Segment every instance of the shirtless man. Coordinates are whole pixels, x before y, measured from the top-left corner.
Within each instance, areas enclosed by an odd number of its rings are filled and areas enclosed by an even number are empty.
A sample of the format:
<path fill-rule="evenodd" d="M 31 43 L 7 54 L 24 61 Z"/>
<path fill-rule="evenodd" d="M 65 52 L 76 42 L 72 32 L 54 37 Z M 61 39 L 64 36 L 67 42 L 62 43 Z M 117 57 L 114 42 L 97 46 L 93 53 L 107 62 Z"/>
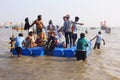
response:
<path fill-rule="evenodd" d="M 33 35 L 34 35 L 32 31 L 30 31 L 28 35 L 25 39 L 26 43 L 26 47 L 29 48 L 37 46 L 37 44 L 35 44 L 35 40 Z"/>
<path fill-rule="evenodd" d="M 36 31 L 38 36 L 40 33 L 41 33 L 44 26 L 42 19 L 42 15 L 38 15 L 38 18 L 32 23 L 33 24 L 29 26 L 32 27 L 35 23 L 36 25 Z"/>

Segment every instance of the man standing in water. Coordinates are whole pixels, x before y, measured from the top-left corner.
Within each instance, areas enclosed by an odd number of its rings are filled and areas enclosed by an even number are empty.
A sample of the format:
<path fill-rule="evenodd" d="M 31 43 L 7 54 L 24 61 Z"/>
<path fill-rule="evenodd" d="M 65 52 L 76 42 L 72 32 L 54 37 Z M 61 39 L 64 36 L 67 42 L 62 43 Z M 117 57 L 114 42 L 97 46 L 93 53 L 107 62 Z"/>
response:
<path fill-rule="evenodd" d="M 87 57 L 86 54 L 86 47 L 88 47 L 88 42 L 86 38 L 85 39 L 85 35 L 86 34 L 82 33 L 81 32 L 80 37 L 77 42 L 77 48 L 76 57 L 77 61 L 80 61 L 81 60 L 86 62 Z"/>
<path fill-rule="evenodd" d="M 94 40 L 96 37 L 96 41 L 93 49 L 96 49 L 97 46 L 97 49 L 100 49 L 101 42 L 102 40 L 104 45 L 105 45 L 105 41 L 102 37 L 101 32 L 100 30 L 98 33 L 98 35 L 97 35 L 92 39 L 90 41 Z"/>
<path fill-rule="evenodd" d="M 18 56 L 19 58 L 21 54 L 22 56 L 22 52 L 23 44 L 25 45 L 25 38 L 24 38 L 22 33 L 19 33 L 18 37 L 14 38 L 13 42 L 14 40 L 15 42 L 15 48 L 18 54 Z"/>
<path fill-rule="evenodd" d="M 38 18 L 34 21 L 30 27 L 32 27 L 35 23 L 36 25 L 36 30 L 38 36 L 40 33 L 41 33 L 44 26 L 42 19 L 42 15 L 38 15 Z"/>

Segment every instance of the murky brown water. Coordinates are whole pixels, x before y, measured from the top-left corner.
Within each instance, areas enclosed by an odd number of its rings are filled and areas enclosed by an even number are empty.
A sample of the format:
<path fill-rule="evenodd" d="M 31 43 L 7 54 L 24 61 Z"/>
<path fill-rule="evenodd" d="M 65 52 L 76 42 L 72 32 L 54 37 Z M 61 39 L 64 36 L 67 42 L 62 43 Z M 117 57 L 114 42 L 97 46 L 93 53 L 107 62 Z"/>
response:
<path fill-rule="evenodd" d="M 28 57 L 22 56 L 21 58 L 17 58 L 17 56 L 14 56 L 9 53 L 9 45 L 10 47 L 9 43 L 8 45 L 9 39 L 7 38 L 11 36 L 11 30 L 9 29 L 0 29 L 0 37 L 1 35 L 0 44 L 0 80 L 120 80 L 120 46 L 119 48 L 120 42 L 119 44 L 120 39 L 119 32 L 120 34 L 119 28 L 114 28 L 116 29 L 113 29 L 111 34 L 107 34 L 102 31 L 104 39 L 105 39 L 106 43 L 106 45 L 101 45 L 101 49 L 99 50 L 92 50 L 92 51 L 88 58 L 88 62 L 86 63 L 85 63 L 78 61 L 77 62 L 75 58 L 69 58 L 53 57 L 49 56 L 39 57 Z M 86 35 L 87 38 L 90 39 L 94 37 L 97 33 L 100 30 L 96 29 L 98 30 L 88 30 L 89 34 Z M 13 33 L 17 36 L 16 32 Z M 94 40 L 92 43 L 93 43 L 94 46 Z"/>

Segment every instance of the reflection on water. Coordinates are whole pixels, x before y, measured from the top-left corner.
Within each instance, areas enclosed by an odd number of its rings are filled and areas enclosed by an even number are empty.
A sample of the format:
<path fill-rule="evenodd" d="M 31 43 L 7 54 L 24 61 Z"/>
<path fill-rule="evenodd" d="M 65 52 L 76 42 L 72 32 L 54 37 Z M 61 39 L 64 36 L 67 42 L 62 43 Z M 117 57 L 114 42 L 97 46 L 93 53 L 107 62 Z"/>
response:
<path fill-rule="evenodd" d="M 88 62 L 86 63 L 84 63 L 80 61 L 76 61 L 76 59 L 74 58 L 69 58 L 53 57 L 49 56 L 39 57 L 27 57 L 23 56 L 20 58 L 19 58 L 16 56 L 11 55 L 9 52 L 9 38 L 11 35 L 11 30 L 7 29 L 1 29 L 0 32 L 1 36 L 0 49 L 0 80 L 120 80 L 120 55 L 120 51 L 119 47 L 120 43 L 118 42 L 120 39 L 119 35 L 119 31 L 116 27 L 115 29 L 113 29 L 111 34 L 107 34 L 102 31 L 103 36 L 106 42 L 106 45 L 101 45 L 101 49 L 99 50 L 92 50 L 92 51 L 88 58 Z M 85 36 L 89 39 L 93 38 L 97 33 L 100 30 L 89 30 L 88 28 L 88 34 Z M 94 47 L 94 40 L 93 42 L 92 41 Z M 81 33 L 83 31 L 82 29 Z M 16 33 L 17 33 L 18 32 L 13 32 Z M 18 34 L 14 34 L 16 35 Z"/>

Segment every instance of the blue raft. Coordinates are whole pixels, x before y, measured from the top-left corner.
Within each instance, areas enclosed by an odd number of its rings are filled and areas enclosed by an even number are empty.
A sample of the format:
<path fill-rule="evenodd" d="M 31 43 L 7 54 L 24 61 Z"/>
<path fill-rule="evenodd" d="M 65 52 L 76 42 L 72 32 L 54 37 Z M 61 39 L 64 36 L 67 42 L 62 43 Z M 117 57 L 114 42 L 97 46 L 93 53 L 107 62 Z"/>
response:
<path fill-rule="evenodd" d="M 66 57 L 70 58 L 75 57 L 76 53 L 76 46 L 74 46 L 70 48 L 55 48 L 53 51 L 53 56 L 60 57 Z M 85 55 L 89 56 L 90 53 L 92 48 L 92 44 L 89 40 L 88 42 L 88 47 L 86 47 L 87 54 Z"/>
<path fill-rule="evenodd" d="M 33 48 L 22 48 L 22 55 L 27 56 L 44 56 L 44 48 L 42 47 L 35 47 Z M 17 55 L 18 54 L 14 48 L 13 53 L 13 55 Z"/>
<path fill-rule="evenodd" d="M 76 51 L 76 46 L 74 46 L 70 48 L 57 48 L 57 47 L 51 52 L 47 52 L 53 55 L 51 56 L 60 57 L 66 57 L 71 58 L 75 57 L 76 53 L 75 55 Z M 23 54 L 21 55 L 28 56 L 44 56 L 45 55 L 45 51 L 43 47 L 35 47 L 33 48 L 26 48 L 28 49 L 24 48 L 23 47 L 22 52 Z M 87 54 L 88 57 L 90 53 L 92 48 L 91 49 L 92 45 L 90 41 L 88 41 L 88 47 L 86 48 Z M 14 56 L 15 55 L 17 55 L 17 53 L 15 49 L 13 51 Z"/>

